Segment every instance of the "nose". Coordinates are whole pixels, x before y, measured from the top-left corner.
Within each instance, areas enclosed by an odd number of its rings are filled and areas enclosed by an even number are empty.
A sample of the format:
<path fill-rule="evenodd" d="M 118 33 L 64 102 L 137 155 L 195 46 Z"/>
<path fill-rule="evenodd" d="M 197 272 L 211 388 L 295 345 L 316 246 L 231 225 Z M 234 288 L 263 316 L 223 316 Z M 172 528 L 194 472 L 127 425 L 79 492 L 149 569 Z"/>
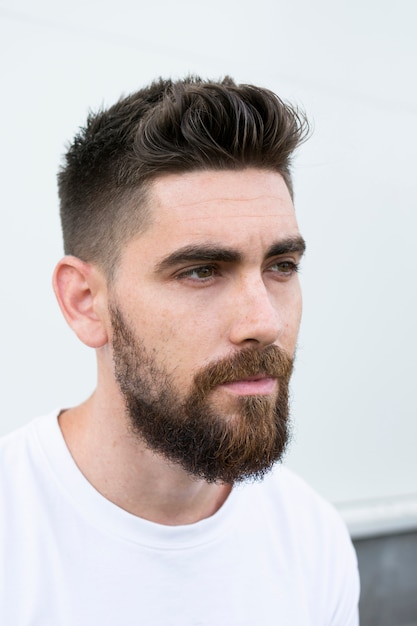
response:
<path fill-rule="evenodd" d="M 234 345 L 256 344 L 260 347 L 265 347 L 274 343 L 279 339 L 283 326 L 277 298 L 269 291 L 263 281 L 261 276 L 255 277 L 246 277 L 239 282 L 233 301 L 232 322 L 230 327 L 229 338 Z"/>

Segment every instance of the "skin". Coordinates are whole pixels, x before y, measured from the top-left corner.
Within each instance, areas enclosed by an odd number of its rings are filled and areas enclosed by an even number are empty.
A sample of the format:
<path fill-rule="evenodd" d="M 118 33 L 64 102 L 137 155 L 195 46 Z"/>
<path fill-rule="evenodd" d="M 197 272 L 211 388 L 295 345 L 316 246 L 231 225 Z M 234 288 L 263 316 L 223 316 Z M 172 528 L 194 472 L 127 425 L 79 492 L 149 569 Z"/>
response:
<path fill-rule="evenodd" d="M 54 288 L 64 316 L 82 341 L 97 350 L 98 375 L 97 388 L 91 397 L 81 405 L 61 413 L 59 421 L 65 440 L 79 468 L 100 493 L 119 506 L 140 517 L 164 524 L 187 524 L 210 516 L 222 505 L 230 491 L 230 486 L 206 483 L 189 476 L 185 471 L 149 450 L 129 430 L 122 397 L 114 379 L 111 344 L 112 332 L 108 311 L 109 302 L 115 302 L 144 345 L 171 375 L 180 396 L 186 396 L 195 370 L 246 347 L 255 346 L 260 350 L 273 343 L 294 355 L 301 316 L 302 301 L 296 267 L 302 255 L 303 247 L 290 195 L 279 173 L 254 169 L 240 171 L 209 171 L 163 176 L 154 181 L 150 198 L 151 220 L 148 228 L 125 245 L 114 279 L 110 287 L 99 268 L 68 256 L 60 261 L 54 275 Z M 212 401 L 228 420 L 237 412 L 237 396 L 248 394 L 276 394 L 279 388 L 276 379 L 255 378 L 221 386 L 212 393 Z"/>

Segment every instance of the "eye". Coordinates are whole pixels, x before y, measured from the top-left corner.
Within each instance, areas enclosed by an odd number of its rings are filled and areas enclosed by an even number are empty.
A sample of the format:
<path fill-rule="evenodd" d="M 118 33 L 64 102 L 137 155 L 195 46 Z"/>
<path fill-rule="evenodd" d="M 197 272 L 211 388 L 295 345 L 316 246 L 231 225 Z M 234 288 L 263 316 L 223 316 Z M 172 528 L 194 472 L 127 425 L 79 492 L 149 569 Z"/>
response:
<path fill-rule="evenodd" d="M 177 275 L 177 279 L 189 279 L 202 282 L 209 280 L 217 274 L 217 270 L 215 266 L 211 265 L 206 265 L 202 266 L 196 267 L 183 271 Z"/>
<path fill-rule="evenodd" d="M 283 261 L 278 261 L 270 266 L 269 270 L 278 274 L 285 277 L 290 276 L 298 271 L 299 265 L 293 261 L 287 260 L 281 260 Z"/>

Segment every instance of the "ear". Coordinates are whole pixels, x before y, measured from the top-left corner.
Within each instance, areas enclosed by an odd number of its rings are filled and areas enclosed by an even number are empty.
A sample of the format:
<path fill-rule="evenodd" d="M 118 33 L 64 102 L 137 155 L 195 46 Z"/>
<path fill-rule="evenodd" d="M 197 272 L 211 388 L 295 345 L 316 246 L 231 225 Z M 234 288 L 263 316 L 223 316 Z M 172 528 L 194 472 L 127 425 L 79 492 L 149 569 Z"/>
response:
<path fill-rule="evenodd" d="M 66 256 L 60 261 L 55 269 L 53 277 L 53 287 L 61 310 L 68 324 L 83 343 L 92 348 L 100 348 L 108 342 L 107 322 L 107 289 L 104 275 L 98 268 L 73 256 Z"/>

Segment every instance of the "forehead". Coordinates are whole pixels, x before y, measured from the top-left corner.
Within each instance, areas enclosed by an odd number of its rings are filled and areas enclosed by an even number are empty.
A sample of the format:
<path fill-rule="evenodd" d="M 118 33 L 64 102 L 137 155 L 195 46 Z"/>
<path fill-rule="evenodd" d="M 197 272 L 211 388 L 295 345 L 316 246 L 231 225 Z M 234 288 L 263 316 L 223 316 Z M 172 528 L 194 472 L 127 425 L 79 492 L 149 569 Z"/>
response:
<path fill-rule="evenodd" d="M 253 169 L 239 171 L 207 171 L 165 176 L 157 179 L 152 184 L 148 198 L 150 213 L 149 235 L 159 233 L 162 237 L 164 232 L 169 232 L 171 237 L 182 235 L 190 237 L 223 237 L 227 234 L 231 238 L 240 234 L 255 235 L 265 229 L 273 229 L 275 238 L 278 230 L 284 235 L 295 235 L 298 231 L 293 204 L 287 187 L 281 175 L 275 172 Z"/>
<path fill-rule="evenodd" d="M 284 242 L 300 239 L 293 204 L 287 187 L 281 175 L 274 172 L 255 169 L 247 169 L 240 171 L 206 171 L 158 177 L 147 190 L 146 207 L 149 219 L 145 228 L 127 242 L 122 250 L 117 270 L 118 281 L 131 276 L 137 281 L 137 275 L 152 277 L 160 271 L 167 259 L 175 257 L 183 249 L 199 249 L 196 259 L 209 258 L 202 250 L 230 250 L 245 262 L 259 264 L 270 254 L 270 250 Z"/>

